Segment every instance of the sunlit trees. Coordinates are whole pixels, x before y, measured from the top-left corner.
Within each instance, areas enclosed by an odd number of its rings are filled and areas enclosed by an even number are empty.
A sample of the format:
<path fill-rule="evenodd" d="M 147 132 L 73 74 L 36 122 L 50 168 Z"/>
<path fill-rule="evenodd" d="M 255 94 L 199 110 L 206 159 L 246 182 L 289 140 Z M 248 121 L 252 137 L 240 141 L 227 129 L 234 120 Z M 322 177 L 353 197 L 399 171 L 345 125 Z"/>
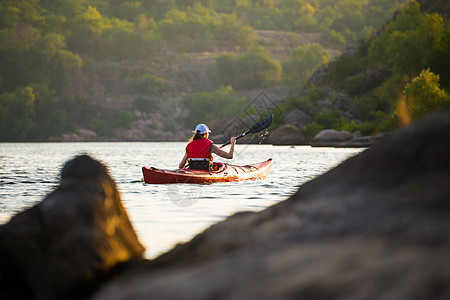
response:
<path fill-rule="evenodd" d="M 252 88 L 269 86 L 280 81 L 281 79 L 281 66 L 277 61 L 271 58 L 269 53 L 261 46 L 253 46 L 246 53 L 239 55 L 227 55 L 219 56 L 216 60 L 216 69 L 222 84 L 227 85 L 231 85 L 235 88 Z"/>
<path fill-rule="evenodd" d="M 234 116 L 242 114 L 242 109 L 248 105 L 248 100 L 243 97 L 237 97 L 231 86 L 222 86 L 213 92 L 205 92 L 197 93 L 186 101 L 187 106 L 191 112 L 188 119 L 191 124 L 189 125 L 193 126 L 201 121 L 206 123 L 228 116 Z"/>
<path fill-rule="evenodd" d="M 82 13 L 75 16 L 70 22 L 71 28 L 71 33 L 68 40 L 69 47 L 77 52 L 90 54 L 94 54 L 98 48 L 101 36 L 106 29 L 111 27 L 110 23 L 107 19 L 103 18 L 100 12 L 95 7 L 90 6 Z"/>
<path fill-rule="evenodd" d="M 422 71 L 418 76 L 405 86 L 404 93 L 404 97 L 406 108 L 413 120 L 416 120 L 431 113 L 438 111 L 450 106 L 450 95 L 444 90 L 440 89 L 439 82 L 439 76 L 431 72 L 427 69 Z"/>
<path fill-rule="evenodd" d="M 282 64 L 283 74 L 283 80 L 286 84 L 290 85 L 294 85 L 303 86 L 310 77 L 315 70 L 320 66 L 328 63 L 330 57 L 328 52 L 324 50 L 320 44 L 314 43 L 312 44 L 298 47 L 291 51 L 288 61 Z"/>
<path fill-rule="evenodd" d="M 370 47 L 369 52 L 371 60 L 388 66 L 400 73 L 406 74 L 413 78 L 420 73 L 422 69 L 429 67 L 429 61 L 432 54 L 438 51 L 437 48 L 442 48 L 442 41 L 448 33 L 448 26 L 441 16 L 437 14 L 430 15 L 421 13 L 417 4 L 411 6 L 403 13 L 398 16 L 396 20 L 388 25 L 386 32 L 383 36 L 373 41 Z"/>

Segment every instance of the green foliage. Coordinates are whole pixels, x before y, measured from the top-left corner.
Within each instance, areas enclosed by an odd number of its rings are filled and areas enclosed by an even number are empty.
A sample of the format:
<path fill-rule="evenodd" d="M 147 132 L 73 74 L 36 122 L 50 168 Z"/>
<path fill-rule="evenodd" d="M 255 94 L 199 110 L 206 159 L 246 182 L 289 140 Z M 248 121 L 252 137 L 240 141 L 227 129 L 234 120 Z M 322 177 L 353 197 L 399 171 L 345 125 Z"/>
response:
<path fill-rule="evenodd" d="M 227 85 L 231 85 L 235 88 L 249 88 L 266 87 L 274 84 L 280 81 L 281 75 L 281 68 L 279 63 L 275 60 L 271 58 L 269 53 L 261 46 L 254 46 L 245 53 L 240 55 L 225 55 L 219 56 L 216 60 L 216 69 L 222 84 Z"/>
<path fill-rule="evenodd" d="M 376 28 L 383 23 L 406 4 L 409 0 L 368 0 L 364 1 L 356 0 L 337 1 L 323 0 L 316 0 L 312 1 L 298 0 L 260 1 L 236 0 L 228 1 L 220 0 L 211 0 L 214 10 L 221 13 L 235 13 L 244 18 L 256 29 L 309 32 L 321 32 L 325 34 L 329 43 L 341 47 L 344 42 L 354 43 L 358 40 L 367 38 L 372 32 L 371 28 Z"/>
<path fill-rule="evenodd" d="M 173 118 L 167 117 L 165 121 L 165 130 L 169 132 L 176 133 L 177 131 L 176 124 Z"/>
<path fill-rule="evenodd" d="M 147 72 L 142 75 L 142 81 L 138 83 L 136 88 L 140 93 L 147 94 L 151 93 L 158 94 L 162 93 L 165 89 L 166 82 L 165 79 L 159 77 L 151 73 Z"/>
<path fill-rule="evenodd" d="M 242 113 L 242 109 L 248 105 L 248 100 L 245 98 L 241 98 L 236 96 L 231 86 L 223 87 L 223 86 L 212 92 L 205 92 L 197 93 L 191 98 L 187 100 L 186 105 L 190 112 L 188 119 L 191 126 L 193 126 L 201 122 L 207 123 L 224 117 L 240 115 Z"/>
<path fill-rule="evenodd" d="M 330 57 L 328 52 L 324 50 L 320 44 L 314 43 L 304 46 L 300 46 L 295 49 L 291 51 L 288 61 L 282 64 L 283 74 L 283 80 L 286 84 L 291 85 L 304 85 L 306 82 L 317 68 L 322 65 L 328 63 Z"/>
<path fill-rule="evenodd" d="M 345 36 L 341 33 L 334 30 L 332 30 L 324 33 L 323 37 L 327 45 L 341 49 L 346 45 L 346 40 Z"/>
<path fill-rule="evenodd" d="M 359 126 L 353 121 L 351 121 L 346 123 L 341 126 L 340 130 L 351 132 L 355 132 L 360 130 L 360 126 Z"/>
<path fill-rule="evenodd" d="M 144 112 L 150 112 L 155 111 L 159 109 L 159 102 L 156 100 L 152 98 L 145 98 L 140 96 L 134 100 L 134 108 L 139 111 Z"/>
<path fill-rule="evenodd" d="M 318 100 L 325 98 L 325 91 L 323 88 L 319 88 L 315 87 L 317 88 L 312 88 L 308 89 L 308 93 L 305 95 L 300 96 L 302 97 L 292 96 L 292 95 L 287 98 L 285 102 L 284 100 L 279 106 L 282 111 L 288 112 L 294 109 L 299 109 L 307 113 L 312 113 L 315 108 L 316 108 Z"/>
<path fill-rule="evenodd" d="M 34 124 L 33 119 L 35 112 L 34 106 L 35 96 L 31 87 L 24 87 L 26 88 L 21 88 L 12 93 L 3 93 L 0 97 L 0 140 L 5 141 L 19 141 L 24 140 L 29 136 L 33 129 Z"/>
<path fill-rule="evenodd" d="M 373 121 L 367 121 L 360 125 L 359 130 L 363 136 L 369 136 L 373 134 L 376 130 L 378 125 L 377 126 L 377 122 Z"/>
<path fill-rule="evenodd" d="M 350 0 L 340 1 L 318 0 L 255 0 L 153 0 L 131 1 L 103 0 L 35 0 L 29 1 L 3 0 L 0 5 L 0 140 L 20 140 L 60 135 L 77 127 L 90 127 L 109 136 L 115 126 L 129 127 L 134 118 L 131 112 L 119 111 L 109 118 L 95 113 L 95 106 L 73 88 L 74 77 L 81 84 L 85 84 L 86 73 L 95 72 L 98 60 L 106 60 L 116 66 L 120 60 L 144 59 L 158 51 L 163 54 L 168 49 L 192 51 L 229 50 L 243 54 L 221 56 L 215 61 L 222 84 L 240 88 L 260 88 L 279 83 L 281 75 L 289 85 L 302 85 L 318 65 L 328 62 L 328 58 L 318 46 L 305 46 L 293 49 L 289 60 L 283 64 L 283 75 L 278 63 L 260 46 L 254 46 L 255 28 L 259 29 L 322 33 L 327 44 L 341 49 L 347 44 L 367 36 L 409 0 Z M 367 121 L 367 131 L 393 127 L 397 120 L 393 113 L 399 96 L 404 91 L 412 101 L 408 107 L 415 107 L 414 114 L 426 114 L 439 106 L 434 99 L 445 99 L 445 92 L 450 90 L 450 32 L 447 21 L 437 14 L 429 15 L 421 13 L 417 5 L 413 4 L 386 27 L 386 33 L 366 43 L 356 55 L 344 55 L 328 67 L 331 84 L 357 97 L 352 107 L 360 118 Z M 212 93 L 200 93 L 191 99 L 213 108 L 212 116 L 223 116 L 228 112 L 238 113 L 246 100 L 235 97 L 231 89 L 221 88 Z M 361 90 L 363 75 L 374 63 L 391 68 L 396 74 L 370 93 Z M 165 92 L 166 81 L 150 73 L 142 75 L 136 91 L 143 94 Z M 293 107 L 297 106 L 308 112 L 314 110 L 316 99 L 311 95 L 298 99 L 293 98 L 282 105 Z M 134 105 L 137 110 L 152 111 L 155 107 L 154 101 L 144 98 L 136 98 Z M 292 48 L 300 43 L 292 33 L 289 37 Z M 355 128 L 352 123 L 342 123 L 342 119 L 333 124 Z M 326 123 L 334 117 L 321 116 L 317 121 Z M 434 74 L 440 74 L 442 90 L 435 79 Z M 417 76 L 428 67 L 430 74 Z M 405 83 L 418 76 L 406 89 Z M 214 96 L 221 100 L 217 105 Z"/>
<path fill-rule="evenodd" d="M 116 109 L 115 111 L 114 118 L 112 121 L 112 127 L 115 128 L 121 128 L 130 129 L 132 123 L 134 119 L 134 114 L 131 112 L 127 110 L 123 109 Z"/>
<path fill-rule="evenodd" d="M 352 55 L 343 53 L 345 54 L 340 56 L 334 61 L 329 65 L 329 79 L 331 83 L 339 85 L 343 81 L 350 77 L 361 73 L 366 70 L 367 66 L 367 59 L 359 55 Z"/>
<path fill-rule="evenodd" d="M 404 92 L 407 108 L 413 120 L 416 120 L 426 115 L 443 109 L 450 106 L 450 95 L 444 90 L 440 89 L 439 82 L 439 76 L 431 72 L 427 69 L 422 71 L 418 76 L 405 86 Z"/>
<path fill-rule="evenodd" d="M 35 116 L 34 120 L 36 125 L 33 132 L 33 136 L 39 138 L 51 136 L 55 137 L 60 136 L 64 133 L 67 127 L 69 118 L 67 113 L 59 104 L 54 96 L 54 91 L 49 90 L 46 85 L 37 85 L 33 87 L 36 98 L 35 99 Z"/>
<path fill-rule="evenodd" d="M 184 11 L 176 9 L 168 11 L 164 18 L 157 23 L 157 33 L 163 39 L 181 47 L 184 51 L 204 51 L 216 44 L 222 47 L 232 50 L 239 48 L 245 49 L 251 45 L 253 41 L 254 35 L 252 28 L 246 25 L 234 15 L 216 13 L 213 9 L 199 5 L 195 5 Z"/>
<path fill-rule="evenodd" d="M 364 92 L 363 85 L 364 80 L 365 76 L 363 73 L 359 73 L 345 78 L 342 81 L 338 86 L 338 87 L 348 93 L 351 97 L 359 96 Z"/>
<path fill-rule="evenodd" d="M 375 100 L 375 99 L 367 97 L 365 97 L 355 98 L 351 105 L 351 109 L 355 117 L 359 119 L 364 121 L 373 119 L 373 115 L 372 112 L 377 110 L 378 106 Z"/>
<path fill-rule="evenodd" d="M 325 129 L 324 127 L 314 122 L 312 123 L 306 124 L 301 130 L 306 139 L 310 140 L 321 131 Z"/>
<path fill-rule="evenodd" d="M 378 102 L 378 106 L 379 110 L 386 112 L 392 112 L 395 107 L 397 101 L 401 95 L 403 89 L 406 83 L 405 77 L 399 74 L 396 74 L 384 82 L 380 87 L 376 88 L 373 92 Z"/>
<path fill-rule="evenodd" d="M 327 129 L 335 129 L 339 130 L 342 126 L 344 124 L 348 121 L 347 120 L 346 118 L 342 116 L 340 112 L 336 110 L 325 110 L 315 115 L 314 120 L 314 122 L 322 127 L 322 128 Z"/>
<path fill-rule="evenodd" d="M 421 13 L 418 4 L 411 6 L 394 21 L 389 24 L 384 35 L 374 40 L 369 49 L 369 56 L 371 60 L 389 66 L 399 73 L 408 75 L 414 77 L 421 72 L 422 69 L 428 67 L 429 59 L 435 52 L 443 53 L 440 49 L 444 48 L 440 42 L 448 35 L 448 25 L 439 14 L 430 15 Z"/>

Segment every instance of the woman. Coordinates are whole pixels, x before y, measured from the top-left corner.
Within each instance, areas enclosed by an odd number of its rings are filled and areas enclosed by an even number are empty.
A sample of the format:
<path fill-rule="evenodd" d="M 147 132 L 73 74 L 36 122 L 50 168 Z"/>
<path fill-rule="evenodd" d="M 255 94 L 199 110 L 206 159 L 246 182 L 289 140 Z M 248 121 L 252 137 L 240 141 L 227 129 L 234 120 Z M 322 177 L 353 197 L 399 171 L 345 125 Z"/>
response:
<path fill-rule="evenodd" d="M 231 146 L 228 152 L 221 150 L 218 146 L 214 145 L 212 141 L 208 139 L 210 131 L 208 127 L 204 124 L 198 124 L 195 129 L 194 134 L 186 148 L 186 151 L 182 160 L 179 165 L 180 169 L 184 168 L 187 161 L 189 164 L 189 168 L 193 169 L 212 170 L 212 153 L 216 154 L 224 158 L 232 159 L 234 155 L 234 149 L 236 138 L 232 137 L 230 141 Z"/>

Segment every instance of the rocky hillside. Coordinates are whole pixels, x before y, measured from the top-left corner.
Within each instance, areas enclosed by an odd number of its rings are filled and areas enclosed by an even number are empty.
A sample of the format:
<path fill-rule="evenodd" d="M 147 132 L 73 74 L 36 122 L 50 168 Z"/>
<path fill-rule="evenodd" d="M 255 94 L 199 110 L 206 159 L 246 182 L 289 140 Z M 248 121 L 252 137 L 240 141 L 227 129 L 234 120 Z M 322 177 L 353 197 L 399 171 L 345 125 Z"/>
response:
<path fill-rule="evenodd" d="M 105 116 L 112 115 L 116 109 L 124 109 L 133 111 L 135 119 L 129 129 L 119 128 L 115 133 L 120 140 L 139 141 L 186 140 L 186 132 L 186 119 L 191 108 L 187 107 L 185 102 L 196 93 L 203 92 L 212 92 L 220 86 L 215 67 L 216 57 L 229 53 L 218 50 L 213 52 L 191 53 L 172 52 L 168 47 L 164 52 L 155 54 L 150 59 L 115 62 L 94 62 L 84 67 L 89 69 L 92 76 L 88 77 L 80 73 L 76 79 L 73 88 L 86 98 L 96 107 L 98 116 Z M 320 34 L 299 34 L 295 33 L 264 30 L 257 32 L 258 36 L 256 41 L 267 49 L 272 57 L 281 63 L 287 60 L 292 49 L 300 45 L 322 42 Z M 283 85 L 267 87 L 263 89 L 276 103 L 281 102 L 287 97 L 287 91 Z M 102 138 L 91 131 L 83 129 L 78 134 L 64 135 L 60 140 L 96 140 Z M 262 89 L 239 89 L 234 90 L 236 97 L 245 97 L 250 100 L 254 99 Z M 144 99 L 148 104 L 144 111 L 136 103 L 137 99 Z M 339 50 L 328 48 L 331 58 L 340 54 Z"/>

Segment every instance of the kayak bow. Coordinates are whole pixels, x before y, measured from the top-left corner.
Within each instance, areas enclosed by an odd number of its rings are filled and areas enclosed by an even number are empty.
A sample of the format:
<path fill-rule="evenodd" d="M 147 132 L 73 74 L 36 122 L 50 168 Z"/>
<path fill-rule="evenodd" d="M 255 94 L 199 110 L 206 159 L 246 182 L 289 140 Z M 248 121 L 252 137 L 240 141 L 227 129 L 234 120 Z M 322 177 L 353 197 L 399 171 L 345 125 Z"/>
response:
<path fill-rule="evenodd" d="M 266 177 L 273 163 L 272 159 L 268 159 L 267 161 L 248 165 L 241 166 L 224 163 L 214 163 L 215 167 L 217 166 L 217 171 L 210 171 L 190 169 L 167 170 L 159 169 L 152 167 L 143 167 L 142 170 L 145 183 L 150 184 L 182 183 L 207 184 L 218 182 L 227 182 L 248 180 L 261 179 Z"/>

